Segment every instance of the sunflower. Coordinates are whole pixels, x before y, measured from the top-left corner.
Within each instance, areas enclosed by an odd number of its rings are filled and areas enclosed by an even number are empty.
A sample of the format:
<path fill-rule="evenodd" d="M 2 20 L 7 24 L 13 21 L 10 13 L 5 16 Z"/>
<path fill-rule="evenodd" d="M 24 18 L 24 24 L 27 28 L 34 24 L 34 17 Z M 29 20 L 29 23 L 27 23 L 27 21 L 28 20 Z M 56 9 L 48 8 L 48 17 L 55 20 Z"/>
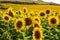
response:
<path fill-rule="evenodd" d="M 33 19 L 34 22 L 37 22 L 41 24 L 41 21 L 39 17 L 38 16 L 34 16 Z"/>
<path fill-rule="evenodd" d="M 31 11 L 27 14 L 30 16 L 34 16 L 34 12 L 32 11 Z"/>
<path fill-rule="evenodd" d="M 32 26 L 33 22 L 33 17 L 29 16 L 25 16 L 25 18 L 24 19 L 26 28 L 28 29 Z"/>
<path fill-rule="evenodd" d="M 51 15 L 53 11 L 52 9 L 46 9 L 45 12 L 47 15 Z"/>
<path fill-rule="evenodd" d="M 15 13 L 12 11 L 10 9 L 8 15 L 12 17 L 12 18 L 15 17 Z"/>
<path fill-rule="evenodd" d="M 46 11 L 46 14 L 50 14 L 50 10 L 48 8 Z"/>
<path fill-rule="evenodd" d="M 54 26 L 59 24 L 59 18 L 56 16 L 51 16 L 48 18 L 48 22 L 50 26 L 51 25 Z"/>
<path fill-rule="evenodd" d="M 40 28 L 36 27 L 35 29 L 34 27 L 33 34 L 33 40 L 42 40 L 43 37 L 42 28 Z"/>
<path fill-rule="evenodd" d="M 26 7 L 24 7 L 22 12 L 24 16 L 27 16 L 29 13 Z"/>
<path fill-rule="evenodd" d="M 50 11 L 48 15 L 50 16 L 54 16 L 56 11 L 51 9 L 47 9 L 46 11 L 46 15 L 48 13 L 47 10 L 49 10 Z"/>
<path fill-rule="evenodd" d="M 22 14 L 20 10 L 19 10 L 15 13 L 21 15 Z"/>
<path fill-rule="evenodd" d="M 24 13 L 28 12 L 27 8 L 25 7 L 24 6 L 23 11 Z"/>
<path fill-rule="evenodd" d="M 8 8 L 6 14 L 7 14 L 12 18 L 14 18 L 16 14 L 15 13 L 12 9 L 13 8 L 9 8 L 9 10 Z"/>
<path fill-rule="evenodd" d="M 19 9 L 16 13 L 20 15 L 24 13 Z"/>
<path fill-rule="evenodd" d="M 8 15 L 6 14 L 3 14 L 3 19 L 5 22 L 9 22 L 11 19 L 12 18 Z"/>
<path fill-rule="evenodd" d="M 39 11 L 39 15 L 41 19 L 44 18 L 48 17 L 47 16 L 45 12 L 41 11 L 40 13 Z"/>
<path fill-rule="evenodd" d="M 19 10 L 15 13 L 17 14 L 21 17 L 25 16 L 21 10 Z"/>
<path fill-rule="evenodd" d="M 54 10 L 54 14 L 55 16 L 59 16 L 60 14 L 59 13 L 60 11 Z"/>
<path fill-rule="evenodd" d="M 39 22 L 36 21 L 33 25 L 33 27 L 41 27 Z"/>
<path fill-rule="evenodd" d="M 15 23 L 14 24 L 15 28 L 17 32 L 21 31 L 21 29 L 23 29 L 25 25 L 25 23 L 23 19 L 21 17 L 20 19 L 16 19 Z"/>

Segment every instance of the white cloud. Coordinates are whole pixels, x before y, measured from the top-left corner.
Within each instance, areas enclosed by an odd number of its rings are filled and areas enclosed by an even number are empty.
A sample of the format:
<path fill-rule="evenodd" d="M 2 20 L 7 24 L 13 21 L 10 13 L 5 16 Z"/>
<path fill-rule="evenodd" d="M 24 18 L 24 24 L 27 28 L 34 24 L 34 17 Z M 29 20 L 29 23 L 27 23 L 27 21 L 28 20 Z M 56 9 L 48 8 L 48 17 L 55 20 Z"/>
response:
<path fill-rule="evenodd" d="M 43 0 L 41 1 L 47 2 L 51 2 L 55 3 L 60 4 L 60 0 Z"/>

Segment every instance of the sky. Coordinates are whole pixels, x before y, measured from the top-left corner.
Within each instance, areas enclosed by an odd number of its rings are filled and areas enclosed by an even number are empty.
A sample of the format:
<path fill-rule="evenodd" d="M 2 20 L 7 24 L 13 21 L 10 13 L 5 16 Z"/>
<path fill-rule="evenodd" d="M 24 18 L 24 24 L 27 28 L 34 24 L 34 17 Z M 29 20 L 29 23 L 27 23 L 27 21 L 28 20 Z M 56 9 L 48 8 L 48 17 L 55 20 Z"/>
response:
<path fill-rule="evenodd" d="M 51 2 L 55 3 L 60 4 L 60 0 L 0 0 L 1 1 L 25 1 L 23 2 L 28 1 L 30 2 L 35 1 L 42 1 L 47 2 Z"/>
<path fill-rule="evenodd" d="M 43 0 L 41 1 L 47 2 L 51 2 L 55 3 L 60 4 L 60 0 Z"/>

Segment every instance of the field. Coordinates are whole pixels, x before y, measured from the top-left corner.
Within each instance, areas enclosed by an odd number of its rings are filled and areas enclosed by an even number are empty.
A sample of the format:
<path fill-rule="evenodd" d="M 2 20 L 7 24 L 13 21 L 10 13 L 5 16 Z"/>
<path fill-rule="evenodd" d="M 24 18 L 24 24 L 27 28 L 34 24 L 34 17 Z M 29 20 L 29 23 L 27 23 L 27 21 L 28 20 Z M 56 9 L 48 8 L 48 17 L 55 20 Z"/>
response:
<path fill-rule="evenodd" d="M 33 4 L 34 5 L 30 4 L 29 5 L 27 4 L 11 4 L 5 3 L 7 4 L 2 4 L 0 7 L 0 40 L 60 40 L 60 6 L 54 5 L 43 5 L 35 4 L 37 5 Z"/>

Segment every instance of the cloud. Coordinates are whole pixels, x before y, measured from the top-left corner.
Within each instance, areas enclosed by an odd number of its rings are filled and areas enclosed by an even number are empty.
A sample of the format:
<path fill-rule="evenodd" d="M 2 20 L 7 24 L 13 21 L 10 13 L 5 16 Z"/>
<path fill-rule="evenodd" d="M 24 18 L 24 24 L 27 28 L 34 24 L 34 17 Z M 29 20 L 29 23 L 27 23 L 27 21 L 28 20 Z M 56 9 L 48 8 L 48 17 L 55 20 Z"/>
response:
<path fill-rule="evenodd" d="M 55 3 L 60 4 L 60 0 L 43 0 L 41 1 L 47 2 L 51 2 Z"/>

